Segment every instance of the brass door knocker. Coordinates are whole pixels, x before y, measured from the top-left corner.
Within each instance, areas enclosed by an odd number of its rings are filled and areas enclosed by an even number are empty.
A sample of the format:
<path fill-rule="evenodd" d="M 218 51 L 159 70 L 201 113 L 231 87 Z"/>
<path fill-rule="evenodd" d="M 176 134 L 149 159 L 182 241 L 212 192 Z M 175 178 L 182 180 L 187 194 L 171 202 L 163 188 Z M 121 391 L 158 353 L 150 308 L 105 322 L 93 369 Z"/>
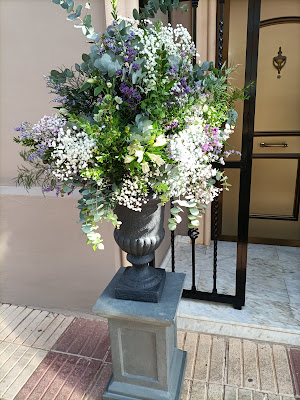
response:
<path fill-rule="evenodd" d="M 281 77 L 281 69 L 285 66 L 287 58 L 287 57 L 282 55 L 281 46 L 279 48 L 278 55 L 275 57 L 273 57 L 273 64 L 276 69 L 277 69 L 278 73 L 278 74 L 277 78 L 280 79 Z"/>

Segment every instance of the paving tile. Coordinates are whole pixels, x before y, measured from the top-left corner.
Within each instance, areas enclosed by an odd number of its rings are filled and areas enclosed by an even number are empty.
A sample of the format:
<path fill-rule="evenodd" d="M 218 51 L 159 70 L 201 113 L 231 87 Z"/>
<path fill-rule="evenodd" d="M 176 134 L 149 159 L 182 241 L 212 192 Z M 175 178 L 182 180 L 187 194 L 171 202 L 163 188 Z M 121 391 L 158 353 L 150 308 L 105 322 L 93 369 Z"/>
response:
<path fill-rule="evenodd" d="M 17 316 L 17 317 L 12 320 L 8 322 L 9 317 L 3 321 L 1 325 L 2 328 L 0 334 L 0 340 L 5 340 L 23 321 L 33 310 L 29 308 L 24 308 Z"/>
<path fill-rule="evenodd" d="M 212 347 L 210 364 L 209 375 L 209 382 L 221 384 L 224 383 L 225 361 L 225 340 L 224 338 L 215 336 L 214 338 L 213 336 Z"/>
<path fill-rule="evenodd" d="M 0 315 L 0 333 L 8 327 L 18 316 L 20 314 L 25 310 L 25 307 L 15 307 L 12 312 L 11 309 L 15 306 L 12 306 L 8 308 Z"/>
<path fill-rule="evenodd" d="M 1 304 L 0 307 L 0 315 L 8 308 L 11 306 L 8 304 Z"/>
<path fill-rule="evenodd" d="M 186 333 L 187 332 L 182 331 L 178 331 L 177 334 L 177 347 L 182 350 L 184 349 L 184 344 Z"/>
<path fill-rule="evenodd" d="M 275 368 L 279 394 L 293 395 L 293 387 L 290 375 L 289 367 L 288 362 L 287 352 L 285 347 L 280 345 L 273 345 L 273 352 Z"/>
<path fill-rule="evenodd" d="M 75 386 L 73 390 L 73 392 L 70 398 L 70 400 L 82 400 L 91 383 L 92 383 L 95 377 L 95 376 L 101 365 L 101 362 L 98 360 L 91 360 L 86 367 L 81 377 L 81 378 Z M 49 396 L 49 400 L 53 400 L 50 398 Z"/>
<path fill-rule="evenodd" d="M 252 394 L 253 400 L 267 400 L 266 394 L 261 392 L 255 391 L 253 391 Z"/>
<path fill-rule="evenodd" d="M 30 346 L 41 336 L 43 332 L 50 324 L 55 318 L 58 314 L 53 314 L 46 311 L 37 310 L 38 312 L 36 318 L 32 319 L 22 332 L 21 331 L 19 335 L 17 330 L 15 334 L 13 331 L 6 341 L 12 341 L 15 343 L 22 344 Z"/>
<path fill-rule="evenodd" d="M 277 395 L 278 394 L 269 393 L 265 396 L 265 400 L 281 400 L 281 396 Z"/>
<path fill-rule="evenodd" d="M 41 313 L 41 311 L 39 310 L 33 310 L 14 330 L 7 336 L 5 340 L 9 342 L 12 342 L 16 341 L 18 337 L 22 335 L 25 330 L 30 326 L 32 326 L 32 324 L 37 318 Z M 22 342 L 23 343 L 18 343 L 20 344 L 24 343 Z"/>
<path fill-rule="evenodd" d="M 228 354 L 227 377 L 227 383 L 230 385 L 240 386 L 243 385 L 242 380 L 242 368 L 241 349 L 242 343 L 241 345 L 241 340 L 237 339 L 229 338 Z"/>
<path fill-rule="evenodd" d="M 238 390 L 238 400 L 252 400 L 252 391 L 248 389 L 240 388 Z"/>
<path fill-rule="evenodd" d="M 224 388 L 224 386 L 212 383 L 210 383 L 209 385 L 208 383 L 207 400 L 223 400 Z"/>
<path fill-rule="evenodd" d="M 300 397 L 300 348 L 293 348 L 289 349 L 289 361 L 291 369 L 291 374 L 294 387 L 295 395 L 299 397 Z"/>
<path fill-rule="evenodd" d="M 77 388 L 82 388 L 78 386 L 83 376 L 86 373 L 89 363 L 88 359 L 79 358 L 74 356 L 68 355 L 68 359 L 76 358 L 77 362 L 72 372 L 61 389 L 55 400 L 61 400 L 70 399 L 70 397 L 75 395 Z M 101 366 L 101 362 L 93 360 L 93 362 L 96 362 L 98 366 L 94 372 L 94 377 L 97 373 L 97 371 Z"/>
<path fill-rule="evenodd" d="M 192 384 L 191 380 L 189 380 L 185 379 L 183 383 L 181 391 L 181 395 L 180 400 L 190 400 L 191 388 Z"/>
<path fill-rule="evenodd" d="M 196 362 L 195 366 L 194 379 L 202 380 L 208 382 L 209 374 L 209 367 L 211 352 L 212 341 L 212 337 L 209 335 L 200 334 L 202 335 L 199 335 L 199 340 L 197 352 Z"/>
<path fill-rule="evenodd" d="M 249 340 L 243 340 L 243 371 L 244 379 L 243 386 L 249 388 L 260 389 L 260 383 L 258 377 L 258 360 L 257 347 L 256 343 Z"/>
<path fill-rule="evenodd" d="M 277 391 L 273 367 L 272 349 L 270 345 L 266 343 L 262 344 L 258 344 L 258 350 L 259 368 L 260 380 L 261 390 L 276 393 Z"/>
<path fill-rule="evenodd" d="M 207 384 L 204 382 L 194 381 L 191 388 L 191 393 L 190 400 L 205 400 L 207 392 Z"/>
<path fill-rule="evenodd" d="M 0 396 L 2 396 L 7 400 L 13 400 L 21 388 L 26 382 L 42 361 L 46 355 L 46 351 L 29 348 L 24 346 L 20 346 L 19 348 L 25 347 L 25 351 L 18 361 L 3 378 L 1 372 L 0 392 Z"/>
<path fill-rule="evenodd" d="M 101 366 L 101 361 L 97 360 L 89 360 L 71 355 L 49 352 L 36 370 L 22 388 L 15 398 L 15 400 L 54 400 L 73 400 L 82 399 Z"/>
<path fill-rule="evenodd" d="M 63 333 L 74 319 L 73 317 L 66 317 L 60 314 L 49 324 L 45 330 L 42 330 L 42 333 L 34 343 L 33 346 L 36 347 L 45 349 L 50 350 Z M 40 326 L 39 330 L 42 328 Z"/>
<path fill-rule="evenodd" d="M 100 372 L 94 381 L 93 384 L 89 390 L 86 394 L 83 400 L 102 400 L 102 396 L 112 373 L 112 366 L 109 364 L 103 364 L 102 368 L 101 368 Z"/>
<path fill-rule="evenodd" d="M 12 305 L 8 307 L 5 307 L 2 311 L 0 315 L 0 327 L 1 325 L 1 324 L 5 319 L 9 317 L 9 315 L 10 315 L 18 309 L 18 307 L 13 305 Z M 7 305 L 2 305 L 5 306 Z"/>
<path fill-rule="evenodd" d="M 26 400 L 30 399 L 30 396 L 34 390 L 39 384 L 43 379 L 49 369 L 58 356 L 58 354 L 53 353 L 49 352 L 46 356 L 25 384 L 18 393 L 14 400 Z"/>
<path fill-rule="evenodd" d="M 195 360 L 196 353 L 198 344 L 198 333 L 188 332 L 187 332 L 184 346 L 184 350 L 187 351 L 187 359 L 185 377 L 188 378 L 192 379 L 194 374 Z"/>
<path fill-rule="evenodd" d="M 236 387 L 229 386 L 225 385 L 224 390 L 224 400 L 238 400 L 238 388 Z"/>
<path fill-rule="evenodd" d="M 110 343 L 107 322 L 100 320 L 92 320 L 81 318 L 76 318 L 69 326 L 54 345 L 52 350 L 94 358 L 103 360 L 107 353 Z"/>

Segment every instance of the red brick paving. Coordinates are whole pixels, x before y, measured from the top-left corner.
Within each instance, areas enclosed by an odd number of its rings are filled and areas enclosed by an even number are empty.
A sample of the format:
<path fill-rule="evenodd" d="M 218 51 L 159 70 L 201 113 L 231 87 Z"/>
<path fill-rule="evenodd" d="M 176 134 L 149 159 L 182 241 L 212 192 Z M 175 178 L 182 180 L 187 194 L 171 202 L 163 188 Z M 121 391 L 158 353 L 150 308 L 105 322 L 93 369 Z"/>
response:
<path fill-rule="evenodd" d="M 107 322 L 99 320 L 92 320 L 80 318 L 76 318 L 61 336 L 41 363 L 17 395 L 14 400 L 83 400 L 102 400 L 102 395 L 112 372 L 110 347 L 110 343 Z"/>
<path fill-rule="evenodd" d="M 52 348 L 52 350 L 63 352 L 63 353 L 74 354 L 97 359 L 103 360 L 109 348 L 110 343 L 107 323 L 105 321 L 97 320 L 92 320 L 80 318 L 76 318 L 71 324 Z"/>
<path fill-rule="evenodd" d="M 29 379 L 15 398 L 15 400 L 81 400 L 94 381 L 96 376 L 100 372 L 103 365 L 102 360 L 91 360 L 71 355 L 50 352 Z M 101 397 L 95 397 L 95 400 L 101 400 Z"/>
<path fill-rule="evenodd" d="M 291 374 L 295 392 L 295 397 L 296 399 L 300 399 L 300 349 L 298 348 L 291 348 L 289 351 L 289 358 L 291 370 Z"/>

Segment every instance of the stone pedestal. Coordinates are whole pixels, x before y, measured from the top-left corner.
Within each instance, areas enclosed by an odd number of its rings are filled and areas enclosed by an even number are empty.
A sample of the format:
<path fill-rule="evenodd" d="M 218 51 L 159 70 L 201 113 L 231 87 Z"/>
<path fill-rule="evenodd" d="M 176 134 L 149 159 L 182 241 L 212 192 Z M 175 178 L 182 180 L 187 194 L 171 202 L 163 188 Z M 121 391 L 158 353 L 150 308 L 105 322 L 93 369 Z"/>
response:
<path fill-rule="evenodd" d="M 159 303 L 148 303 L 129 300 L 120 300 L 115 298 L 115 288 L 125 268 L 121 268 L 95 304 L 92 312 L 108 319 L 112 354 L 113 374 L 103 396 L 104 400 L 179 400 L 186 362 L 186 352 L 178 349 L 177 344 L 176 314 L 179 301 L 181 296 L 185 274 L 167 273 L 164 289 Z"/>

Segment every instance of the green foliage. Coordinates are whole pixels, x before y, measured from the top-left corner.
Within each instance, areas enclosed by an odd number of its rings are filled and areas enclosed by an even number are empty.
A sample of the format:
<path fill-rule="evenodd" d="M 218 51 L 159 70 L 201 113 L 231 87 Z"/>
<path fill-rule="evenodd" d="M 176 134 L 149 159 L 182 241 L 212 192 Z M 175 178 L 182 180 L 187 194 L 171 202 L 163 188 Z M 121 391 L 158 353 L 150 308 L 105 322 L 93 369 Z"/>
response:
<path fill-rule="evenodd" d="M 75 24 L 74 27 L 81 29 L 84 35 L 94 43 L 97 44 L 100 40 L 100 33 L 95 33 L 95 31 L 91 21 L 91 15 L 87 13 L 90 8 L 90 3 L 86 3 L 85 7 L 86 11 L 86 15 L 82 18 L 81 16 L 83 7 L 83 5 L 78 5 L 75 9 L 75 4 L 73 0 L 52 0 L 53 3 L 61 6 L 69 14 L 67 19 L 71 21 L 79 21 L 80 23 Z"/>
<path fill-rule="evenodd" d="M 40 186 L 44 190 L 48 190 L 48 188 L 56 188 L 56 180 L 49 169 L 49 165 L 45 164 L 39 159 L 30 160 L 30 156 L 33 151 L 23 150 L 20 153 L 23 160 L 30 164 L 30 168 L 23 166 L 18 167 L 18 174 L 15 180 L 17 186 L 23 185 L 27 191 L 31 188 L 35 186 Z M 15 139 L 16 143 L 19 141 Z"/>
<path fill-rule="evenodd" d="M 138 10 L 134 9 L 133 12 L 133 18 L 136 20 L 140 21 L 141 24 L 143 24 L 145 19 L 150 18 L 154 18 L 157 13 L 159 10 L 165 14 L 169 11 L 180 9 L 184 10 L 186 9 L 186 5 L 180 5 L 180 4 L 179 0 L 148 0 L 145 6 L 141 8 L 139 13 Z"/>

